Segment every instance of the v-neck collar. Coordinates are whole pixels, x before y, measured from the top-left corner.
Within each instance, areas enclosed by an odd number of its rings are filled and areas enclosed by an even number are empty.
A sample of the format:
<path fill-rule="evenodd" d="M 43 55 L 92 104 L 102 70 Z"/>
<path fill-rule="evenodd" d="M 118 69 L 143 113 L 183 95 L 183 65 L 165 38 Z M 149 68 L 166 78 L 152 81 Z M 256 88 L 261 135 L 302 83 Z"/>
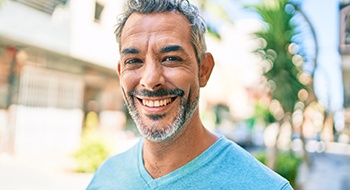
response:
<path fill-rule="evenodd" d="M 168 183 L 172 181 L 175 181 L 197 170 L 212 159 L 217 156 L 217 154 L 226 146 L 221 146 L 226 143 L 226 141 L 224 137 L 220 137 L 217 141 L 206 150 L 198 156 L 183 166 L 166 175 L 156 179 L 153 179 L 152 177 L 147 171 L 144 166 L 142 155 L 142 149 L 144 142 L 142 138 L 138 144 L 137 156 L 138 168 L 140 175 L 150 189 L 154 189 L 158 187 Z"/>

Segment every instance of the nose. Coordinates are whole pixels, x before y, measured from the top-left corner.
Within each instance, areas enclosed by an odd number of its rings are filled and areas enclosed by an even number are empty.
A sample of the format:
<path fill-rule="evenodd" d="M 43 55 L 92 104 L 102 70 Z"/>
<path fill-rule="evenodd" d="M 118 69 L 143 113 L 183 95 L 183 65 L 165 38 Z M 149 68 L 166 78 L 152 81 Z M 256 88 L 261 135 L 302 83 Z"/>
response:
<path fill-rule="evenodd" d="M 140 85 L 144 88 L 151 91 L 159 89 L 164 83 L 165 82 L 163 70 L 162 65 L 154 61 L 151 62 L 147 63 L 145 63 L 142 75 L 140 82 Z"/>

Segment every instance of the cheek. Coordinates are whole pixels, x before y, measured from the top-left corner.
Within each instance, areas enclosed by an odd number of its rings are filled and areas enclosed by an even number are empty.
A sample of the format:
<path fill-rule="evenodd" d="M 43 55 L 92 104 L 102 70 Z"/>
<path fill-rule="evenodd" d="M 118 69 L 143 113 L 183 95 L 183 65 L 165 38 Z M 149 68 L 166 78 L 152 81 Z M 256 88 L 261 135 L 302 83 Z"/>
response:
<path fill-rule="evenodd" d="M 126 72 L 122 74 L 121 73 L 120 78 L 119 76 L 121 86 L 125 91 L 127 93 L 134 89 L 137 86 L 139 78 L 139 74 L 138 74 L 135 72 Z"/>
<path fill-rule="evenodd" d="M 193 70 L 195 69 L 191 70 L 186 70 L 186 72 L 182 70 L 181 70 L 174 72 L 164 72 L 168 74 L 165 75 L 168 82 L 169 82 L 175 87 L 185 91 L 188 94 L 189 91 L 193 91 L 199 88 L 199 81 L 198 74 L 197 70 Z"/>

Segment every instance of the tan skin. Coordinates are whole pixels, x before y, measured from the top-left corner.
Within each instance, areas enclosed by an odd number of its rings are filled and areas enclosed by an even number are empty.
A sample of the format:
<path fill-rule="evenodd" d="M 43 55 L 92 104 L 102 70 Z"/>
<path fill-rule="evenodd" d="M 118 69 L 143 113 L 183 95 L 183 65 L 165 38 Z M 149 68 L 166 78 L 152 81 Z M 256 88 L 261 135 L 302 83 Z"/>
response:
<path fill-rule="evenodd" d="M 165 89 L 171 89 L 178 88 L 185 92 L 184 98 L 192 100 L 198 96 L 199 88 L 206 85 L 214 65 L 214 61 L 211 53 L 206 53 L 200 64 L 199 69 L 194 49 L 190 41 L 190 28 L 188 20 L 177 11 L 164 13 L 143 14 L 133 13 L 128 19 L 123 29 L 121 37 L 121 57 L 118 63 L 117 72 L 120 78 L 120 83 L 123 91 L 127 93 L 133 90 L 139 90 L 146 89 L 152 91 L 162 88 Z M 149 174 L 155 179 L 163 176 L 181 167 L 196 157 L 212 145 L 219 138 L 205 129 L 200 119 L 199 112 L 197 107 L 192 116 L 177 134 L 166 140 L 161 142 L 152 141 L 145 138 L 143 149 L 143 155 L 144 165 Z M 176 99 L 167 105 L 157 108 L 151 108 L 143 104 L 141 100 L 163 100 L 169 97 L 143 97 L 139 96 L 134 102 L 141 119 L 148 127 L 161 128 L 167 125 L 173 121 L 179 107 L 180 98 L 176 97 L 170 97 Z M 165 117 L 155 121 L 147 117 L 146 114 L 165 114 Z M 165 47 L 178 47 L 168 51 L 163 51 Z"/>

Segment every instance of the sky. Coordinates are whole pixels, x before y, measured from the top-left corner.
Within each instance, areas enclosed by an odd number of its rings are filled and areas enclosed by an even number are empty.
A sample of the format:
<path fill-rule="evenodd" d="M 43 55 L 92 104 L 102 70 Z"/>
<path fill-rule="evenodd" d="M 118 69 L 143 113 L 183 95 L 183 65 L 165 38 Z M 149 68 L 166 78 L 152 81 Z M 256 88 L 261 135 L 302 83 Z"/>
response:
<path fill-rule="evenodd" d="M 315 72 L 314 82 L 315 86 L 315 92 L 319 100 L 327 109 L 331 113 L 342 111 L 344 102 L 341 63 L 341 57 L 338 50 L 339 40 L 339 0 L 293 0 L 300 3 L 302 9 L 311 21 L 315 29 L 318 42 L 319 52 L 317 60 L 317 66 Z M 253 3 L 252 1 L 238 0 L 219 0 L 220 3 L 226 3 L 225 7 L 231 18 L 236 20 L 245 19 L 258 19 L 257 15 L 242 9 L 240 3 Z M 255 3 L 260 1 L 258 0 L 254 0 Z"/>
<path fill-rule="evenodd" d="M 325 104 L 330 113 L 338 112 L 342 110 L 344 101 L 342 75 L 341 56 L 338 50 L 339 40 L 339 0 L 333 0 L 321 1 L 317 0 L 304 0 L 302 4 L 302 8 L 307 13 L 315 28 L 319 43 L 319 55 L 317 61 L 318 66 L 315 72 L 315 92 L 321 103 Z"/>

